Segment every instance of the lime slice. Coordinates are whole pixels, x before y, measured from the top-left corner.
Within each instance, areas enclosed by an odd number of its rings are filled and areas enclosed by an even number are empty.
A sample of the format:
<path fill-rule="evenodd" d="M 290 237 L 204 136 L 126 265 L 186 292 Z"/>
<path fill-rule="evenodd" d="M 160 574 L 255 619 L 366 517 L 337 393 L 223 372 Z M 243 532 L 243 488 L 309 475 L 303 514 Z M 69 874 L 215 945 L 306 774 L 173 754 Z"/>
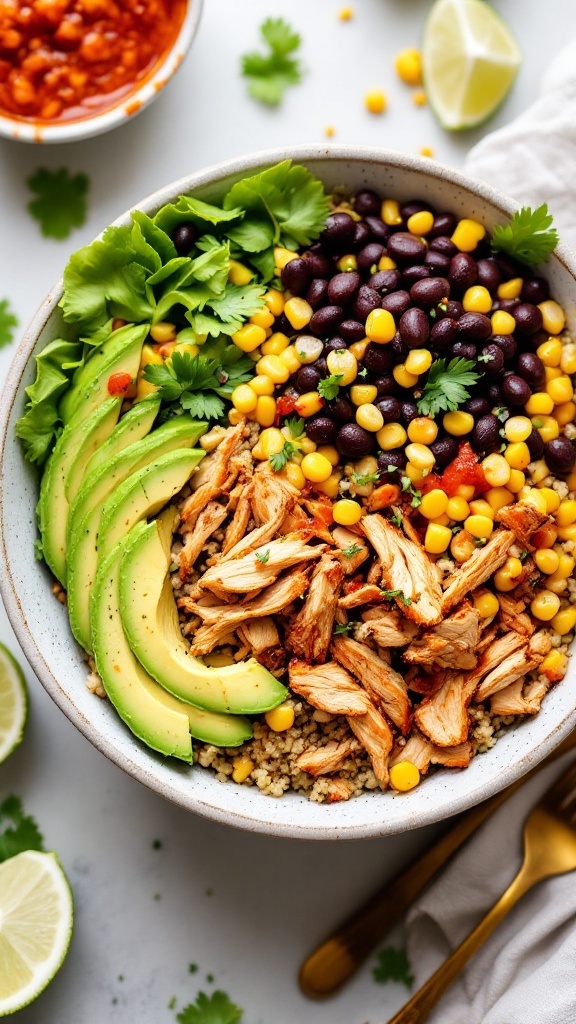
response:
<path fill-rule="evenodd" d="M 55 975 L 64 961 L 72 933 L 73 909 L 70 887 L 55 854 L 26 851 L 0 864 L 0 1017 L 6 1016 L 29 1004 L 42 992 Z"/>
<path fill-rule="evenodd" d="M 429 102 L 443 127 L 454 131 L 474 127 L 490 118 L 505 98 L 513 82 L 521 62 L 520 51 L 507 25 L 485 0 L 436 0 L 426 23 L 422 52 L 424 81 Z"/>
<path fill-rule="evenodd" d="M 21 668 L 4 645 L 0 643 L 0 763 L 4 761 L 21 741 L 27 714 L 27 692 L 24 678 Z"/>

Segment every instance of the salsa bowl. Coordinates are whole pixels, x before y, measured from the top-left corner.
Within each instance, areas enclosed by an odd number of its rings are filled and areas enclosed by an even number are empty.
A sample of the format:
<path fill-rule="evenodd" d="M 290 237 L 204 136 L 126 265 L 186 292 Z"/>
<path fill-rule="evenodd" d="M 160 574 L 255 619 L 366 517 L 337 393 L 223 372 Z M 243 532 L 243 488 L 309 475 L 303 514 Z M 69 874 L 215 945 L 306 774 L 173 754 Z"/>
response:
<path fill-rule="evenodd" d="M 257 788 L 220 783 L 209 771 L 198 766 L 188 767 L 154 754 L 131 735 L 108 702 L 99 699 L 86 687 L 86 659 L 71 634 L 65 607 L 52 596 L 52 578 L 47 568 L 35 560 L 37 477 L 25 460 L 15 433 L 15 422 L 22 414 L 26 400 L 25 389 L 34 380 L 33 356 L 49 342 L 69 331 L 58 306 L 63 282 L 58 282 L 37 311 L 17 350 L 5 385 L 0 417 L 1 456 L 0 477 L 1 592 L 11 622 L 28 661 L 52 699 L 87 739 L 113 762 L 153 791 L 196 814 L 252 832 L 312 840 L 357 839 L 387 835 L 421 827 L 469 808 L 518 779 L 554 749 L 576 724 L 573 690 L 576 667 L 570 666 L 564 680 L 549 692 L 538 715 L 510 727 L 487 753 L 474 757 L 466 771 L 436 770 L 423 784 L 408 794 L 374 792 L 362 794 L 344 803 L 317 804 L 291 792 L 278 800 L 262 794 Z M 507 219 L 517 208 L 513 201 L 489 187 L 442 165 L 398 153 L 346 147 L 295 147 L 289 150 L 259 153 L 198 172 L 169 185 L 138 203 L 137 208 L 149 214 L 186 192 L 215 203 L 235 181 L 287 157 L 308 167 L 328 188 L 354 192 L 369 188 L 403 201 L 420 195 L 460 216 L 479 220 L 490 230 Z M 562 303 L 570 330 L 576 330 L 576 256 L 560 244 L 545 269 L 554 296 Z M 127 224 L 129 211 L 114 223 Z"/>

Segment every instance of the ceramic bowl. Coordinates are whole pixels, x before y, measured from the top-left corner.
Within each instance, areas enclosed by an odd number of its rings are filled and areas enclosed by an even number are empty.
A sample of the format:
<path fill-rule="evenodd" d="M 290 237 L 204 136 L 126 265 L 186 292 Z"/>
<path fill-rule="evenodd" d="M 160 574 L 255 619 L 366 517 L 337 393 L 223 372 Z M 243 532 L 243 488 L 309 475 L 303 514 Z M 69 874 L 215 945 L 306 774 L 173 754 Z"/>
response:
<path fill-rule="evenodd" d="M 28 660 L 53 700 L 93 745 L 129 774 L 166 798 L 200 815 L 247 830 L 275 835 L 316 840 L 351 839 L 387 835 L 424 826 L 471 807 L 520 777 L 554 748 L 576 725 L 575 697 L 576 662 L 572 663 L 565 679 L 549 692 L 538 715 L 511 728 L 488 753 L 475 757 L 467 770 L 437 770 L 410 794 L 368 793 L 342 804 L 320 805 L 292 793 L 276 800 L 261 794 L 256 788 L 218 783 L 208 770 L 184 766 L 160 758 L 135 740 L 108 703 L 94 696 L 86 687 L 86 664 L 70 632 L 65 608 L 52 597 L 50 573 L 34 559 L 35 519 L 38 485 L 35 474 L 24 460 L 13 428 L 25 405 L 25 388 L 34 378 L 33 355 L 65 329 L 57 305 L 63 287 L 60 281 L 41 305 L 18 348 L 2 396 L 0 426 L 2 454 L 0 470 L 1 592 L 12 624 Z M 341 186 L 353 192 L 366 187 L 402 199 L 426 196 L 436 207 L 481 220 L 490 229 L 514 212 L 515 202 L 489 188 L 439 164 L 391 152 L 343 147 L 301 147 L 286 151 L 261 153 L 201 171 L 168 186 L 135 205 L 150 214 L 183 192 L 192 192 L 209 201 L 219 199 L 236 179 L 288 156 L 305 164 L 330 187 Z M 564 305 L 571 330 L 576 330 L 576 257 L 561 244 L 545 269 L 554 296 Z M 128 222 L 128 212 L 115 223 Z"/>
<path fill-rule="evenodd" d="M 0 114 L 0 135 L 17 141 L 33 143 L 71 143 L 107 132 L 133 118 L 152 102 L 179 68 L 191 45 L 198 28 L 204 0 L 189 0 L 180 31 L 172 46 L 150 76 L 146 78 L 140 86 L 125 96 L 113 106 L 80 120 L 57 122 L 52 124 L 36 123 L 32 120 L 22 120 Z"/>

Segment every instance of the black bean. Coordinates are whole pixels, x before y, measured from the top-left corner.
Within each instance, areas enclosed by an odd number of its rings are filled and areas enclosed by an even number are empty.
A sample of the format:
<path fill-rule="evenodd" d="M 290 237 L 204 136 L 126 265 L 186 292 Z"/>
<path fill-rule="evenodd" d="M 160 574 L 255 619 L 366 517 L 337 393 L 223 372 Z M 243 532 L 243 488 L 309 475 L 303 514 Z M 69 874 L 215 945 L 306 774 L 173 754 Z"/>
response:
<path fill-rule="evenodd" d="M 502 280 L 501 272 L 495 259 L 491 257 L 486 259 L 477 260 L 477 283 L 487 288 L 491 294 L 495 293 Z"/>
<path fill-rule="evenodd" d="M 369 432 L 355 423 L 347 423 L 339 429 L 335 441 L 336 447 L 340 454 L 348 458 L 358 458 L 370 454 L 373 450 L 375 442 L 374 434 Z"/>
<path fill-rule="evenodd" d="M 337 335 L 325 342 L 323 348 L 323 356 L 327 357 L 330 352 L 344 349 L 347 347 L 343 338 L 339 335 Z"/>
<path fill-rule="evenodd" d="M 448 299 L 450 292 L 450 285 L 447 279 L 440 277 L 435 277 L 425 280 L 418 281 L 411 286 L 410 294 L 410 298 L 415 305 L 427 310 L 435 306 L 444 299 Z"/>
<path fill-rule="evenodd" d="M 445 309 L 437 308 L 437 315 L 439 319 L 442 316 L 446 316 L 458 321 L 464 312 L 462 304 L 458 301 L 450 299 L 448 303 L 442 305 L 446 307 Z"/>
<path fill-rule="evenodd" d="M 312 333 L 321 337 L 325 337 L 332 333 L 337 328 L 344 318 L 344 311 L 339 305 L 329 305 L 321 308 L 314 312 L 309 324 L 309 328 Z"/>
<path fill-rule="evenodd" d="M 534 276 L 524 280 L 521 293 L 521 298 L 522 302 L 527 302 L 537 305 L 542 302 L 547 300 L 549 296 L 549 289 L 548 282 L 540 276 Z"/>
<path fill-rule="evenodd" d="M 489 413 L 477 419 L 470 437 L 470 444 L 475 452 L 482 455 L 487 455 L 499 448 L 501 441 L 499 433 L 500 424 L 496 416 Z"/>
<path fill-rule="evenodd" d="M 524 335 L 532 335 L 541 329 L 543 321 L 541 311 L 537 306 L 530 303 L 522 302 L 513 309 L 512 314 L 516 323 L 516 328 L 518 332 Z"/>
<path fill-rule="evenodd" d="M 399 331 L 402 341 L 410 348 L 424 347 L 428 340 L 430 332 L 430 327 L 428 319 L 424 311 L 416 307 L 411 307 L 402 314 L 399 323 Z"/>
<path fill-rule="evenodd" d="M 426 253 L 426 245 L 417 237 L 407 232 L 396 232 L 389 237 L 387 244 L 387 253 L 396 263 L 406 266 L 414 264 L 423 259 Z"/>
<path fill-rule="evenodd" d="M 519 305 L 520 301 L 517 297 L 513 299 L 501 299 L 495 304 L 497 308 L 507 312 L 513 313 L 513 312 L 517 305 Z"/>
<path fill-rule="evenodd" d="M 457 225 L 457 220 L 456 216 L 450 213 L 442 213 L 435 216 L 432 228 L 429 234 L 429 237 L 434 238 L 441 236 L 451 236 L 454 232 Z"/>
<path fill-rule="evenodd" d="M 383 222 L 379 217 L 370 215 L 365 218 L 365 222 L 369 229 L 373 239 L 384 244 L 386 243 L 391 233 L 390 227 Z"/>
<path fill-rule="evenodd" d="M 352 241 L 351 248 L 353 251 L 357 252 L 367 245 L 371 239 L 371 233 L 369 227 L 363 220 L 359 222 L 356 222 L 355 227 L 354 236 Z"/>
<path fill-rule="evenodd" d="M 433 275 L 447 276 L 450 266 L 451 258 L 439 252 L 429 250 L 425 258 L 425 266 L 428 267 Z"/>
<path fill-rule="evenodd" d="M 350 319 L 342 321 L 339 327 L 340 336 L 349 344 L 364 339 L 365 335 L 365 329 L 363 324 L 358 321 Z"/>
<path fill-rule="evenodd" d="M 390 292 L 381 299 L 381 306 L 397 318 L 401 317 L 404 312 L 410 307 L 410 295 L 407 291 L 401 290 Z"/>
<path fill-rule="evenodd" d="M 306 436 L 316 444 L 328 444 L 332 443 L 335 437 L 337 429 L 335 422 L 327 416 L 319 415 L 306 420 Z"/>
<path fill-rule="evenodd" d="M 375 309 L 381 307 L 381 298 L 378 292 L 368 285 L 361 285 L 353 307 L 355 317 L 364 322 L 370 313 Z"/>
<path fill-rule="evenodd" d="M 531 461 L 536 461 L 542 459 L 545 449 L 544 442 L 539 432 L 536 428 L 533 428 L 531 433 L 526 440 L 527 445 L 530 453 Z"/>
<path fill-rule="evenodd" d="M 406 221 L 414 214 L 420 212 L 430 210 L 430 204 L 422 200 L 415 199 L 404 204 L 400 208 L 400 214 L 403 220 Z"/>
<path fill-rule="evenodd" d="M 395 397 L 391 396 L 386 396 L 376 400 L 376 406 L 382 414 L 385 423 L 398 422 L 400 418 L 402 410 L 401 402 Z"/>
<path fill-rule="evenodd" d="M 435 251 L 451 258 L 457 254 L 458 250 L 456 246 L 448 236 L 440 236 L 434 238 L 430 243 L 430 251 Z"/>
<path fill-rule="evenodd" d="M 343 395 L 325 403 L 323 411 L 327 413 L 332 418 L 341 423 L 350 423 L 354 421 L 355 417 L 355 408 L 347 397 Z"/>
<path fill-rule="evenodd" d="M 294 334 L 294 329 L 285 314 L 283 313 L 275 318 L 274 325 L 274 332 L 282 333 L 290 337 Z"/>
<path fill-rule="evenodd" d="M 422 280 L 431 276 L 431 267 L 422 263 L 408 267 L 403 271 L 402 278 L 402 283 L 404 287 L 409 288 L 417 281 Z"/>
<path fill-rule="evenodd" d="M 409 349 L 408 345 L 403 341 L 399 331 L 397 331 L 395 336 L 389 346 L 394 355 L 396 364 L 397 363 L 403 362 L 407 357 Z"/>
<path fill-rule="evenodd" d="M 382 483 L 395 481 L 406 466 L 407 459 L 404 451 L 400 449 L 391 451 L 381 452 L 378 457 L 379 483 Z"/>
<path fill-rule="evenodd" d="M 195 225 L 189 221 L 178 226 L 174 231 L 172 235 L 172 240 L 174 244 L 176 251 L 179 256 L 188 256 L 195 244 L 199 236 L 199 232 Z"/>
<path fill-rule="evenodd" d="M 430 444 L 430 448 L 435 458 L 438 468 L 443 469 L 458 456 L 459 446 L 455 437 L 443 437 Z"/>
<path fill-rule="evenodd" d="M 320 253 L 309 251 L 303 253 L 303 257 L 310 262 L 312 269 L 312 274 L 314 278 L 327 279 L 333 271 L 333 265 L 327 256 Z"/>
<path fill-rule="evenodd" d="M 386 270 L 382 271 L 377 271 L 370 279 L 369 286 L 383 295 L 387 294 L 398 289 L 401 278 L 401 273 L 397 270 Z"/>
<path fill-rule="evenodd" d="M 516 367 L 518 375 L 522 378 L 532 387 L 538 388 L 544 384 L 546 377 L 545 368 L 541 359 L 534 353 L 526 352 L 522 352 L 517 359 Z"/>
<path fill-rule="evenodd" d="M 490 404 L 486 398 L 478 396 L 479 397 L 472 397 L 466 400 L 463 406 L 464 411 L 468 412 L 476 418 L 482 417 L 489 413 L 491 409 Z"/>
<path fill-rule="evenodd" d="M 370 242 L 361 249 L 357 256 L 357 264 L 360 271 L 370 270 L 373 267 L 377 268 L 378 263 L 384 252 L 384 246 L 378 242 Z"/>
<path fill-rule="evenodd" d="M 321 379 L 330 376 L 330 371 L 329 371 L 326 359 L 322 356 L 315 361 L 312 365 L 315 370 L 319 373 Z"/>
<path fill-rule="evenodd" d="M 471 360 L 475 360 L 477 356 L 477 348 L 472 342 L 460 341 L 455 341 L 450 350 L 451 356 Z"/>
<path fill-rule="evenodd" d="M 398 393 L 398 386 L 394 378 L 389 375 L 383 375 L 373 381 L 374 385 L 377 387 L 378 397 L 382 397 Z"/>
<path fill-rule="evenodd" d="M 553 474 L 566 474 L 570 472 L 576 461 L 576 449 L 570 440 L 565 437 L 560 437 L 545 443 L 544 447 L 545 451 L 545 460 L 548 467 Z"/>
<path fill-rule="evenodd" d="M 360 275 L 354 271 L 338 273 L 332 277 L 328 284 L 327 294 L 329 303 L 334 306 L 344 307 L 351 303 L 356 296 L 360 287 L 361 281 Z"/>
<path fill-rule="evenodd" d="M 395 362 L 394 354 L 389 345 L 370 343 L 366 349 L 362 360 L 364 364 L 372 373 L 381 374 L 391 368 Z"/>
<path fill-rule="evenodd" d="M 320 237 L 321 244 L 328 250 L 334 252 L 344 252 L 351 244 L 354 238 L 356 222 L 349 214 L 342 212 L 338 212 L 329 215 L 326 221 L 325 227 Z"/>
<path fill-rule="evenodd" d="M 297 372 L 294 378 L 294 383 L 300 394 L 304 394 L 312 391 L 316 391 L 319 383 L 322 378 L 321 374 L 317 368 L 313 364 L 301 367 Z"/>
<path fill-rule="evenodd" d="M 407 400 L 402 402 L 401 409 L 400 422 L 406 427 L 414 419 L 419 416 L 417 405 L 411 401 Z"/>
<path fill-rule="evenodd" d="M 506 281 L 520 277 L 522 278 L 525 271 L 525 267 L 513 258 L 503 253 L 499 253 L 494 257 L 502 274 L 503 281 Z"/>
<path fill-rule="evenodd" d="M 526 343 L 530 346 L 530 350 L 536 351 L 540 345 L 549 340 L 550 334 L 542 329 L 525 338 Z"/>
<path fill-rule="evenodd" d="M 502 390 L 505 399 L 508 404 L 515 406 L 524 406 L 529 399 L 531 394 L 531 389 L 527 382 L 519 376 L 512 374 L 503 381 Z"/>
<path fill-rule="evenodd" d="M 363 217 L 370 215 L 379 215 L 381 208 L 381 200 L 374 191 L 365 189 L 357 193 L 354 200 L 354 210 Z"/>
<path fill-rule="evenodd" d="M 502 350 L 506 361 L 513 359 L 517 351 L 517 344 L 513 335 L 495 335 L 491 340 L 492 343 L 497 345 Z"/>
<path fill-rule="evenodd" d="M 458 334 L 465 337 L 467 341 L 480 342 L 487 340 L 492 335 L 492 326 L 490 318 L 481 313 L 473 312 L 465 312 L 459 319 L 457 323 Z"/>
<path fill-rule="evenodd" d="M 488 399 L 493 407 L 500 406 L 504 403 L 504 396 L 501 387 L 497 384 L 493 383 L 488 386 L 487 395 Z"/>
<path fill-rule="evenodd" d="M 463 291 L 476 283 L 477 277 L 477 266 L 475 260 L 469 255 L 465 253 L 458 253 L 452 258 L 448 277 L 453 286 Z"/>
<path fill-rule="evenodd" d="M 449 346 L 453 343 L 457 333 L 457 322 L 451 318 L 447 317 L 434 323 L 430 332 L 430 345 L 431 349 L 439 353 L 446 351 Z"/>
<path fill-rule="evenodd" d="M 480 361 L 481 367 L 488 377 L 499 377 L 504 368 L 504 354 L 500 348 L 494 344 L 489 344 L 483 348 L 480 357 Z"/>
<path fill-rule="evenodd" d="M 306 300 L 313 309 L 316 309 L 326 301 L 328 285 L 328 281 L 320 278 L 315 278 L 311 283 L 306 294 Z"/>
<path fill-rule="evenodd" d="M 289 289 L 294 295 L 301 296 L 305 295 L 313 276 L 313 271 L 309 260 L 298 257 L 286 263 L 281 272 L 281 280 L 285 288 Z"/>

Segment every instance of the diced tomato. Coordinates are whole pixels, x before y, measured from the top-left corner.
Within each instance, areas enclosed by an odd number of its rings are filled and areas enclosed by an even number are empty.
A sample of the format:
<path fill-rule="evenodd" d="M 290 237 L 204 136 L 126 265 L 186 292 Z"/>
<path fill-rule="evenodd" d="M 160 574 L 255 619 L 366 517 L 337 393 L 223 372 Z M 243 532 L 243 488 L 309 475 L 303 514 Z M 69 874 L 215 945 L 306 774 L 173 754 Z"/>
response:
<path fill-rule="evenodd" d="M 108 392 L 111 396 L 118 396 L 126 393 L 131 385 L 132 379 L 128 372 L 112 374 L 108 380 L 107 388 Z"/>
<path fill-rule="evenodd" d="M 443 487 L 443 482 L 441 477 L 435 473 L 430 472 L 423 480 L 414 486 L 423 494 L 425 494 L 432 490 Z"/>
<path fill-rule="evenodd" d="M 441 486 L 449 496 L 454 496 L 461 485 L 475 486 L 475 496 L 487 490 L 488 485 L 478 458 L 468 442 L 463 442 L 460 447 L 458 455 L 446 468 L 441 479 Z"/>
<path fill-rule="evenodd" d="M 289 395 L 282 395 L 277 399 L 276 406 L 276 411 L 278 416 L 286 416 L 293 412 L 295 408 L 297 399 Z"/>

